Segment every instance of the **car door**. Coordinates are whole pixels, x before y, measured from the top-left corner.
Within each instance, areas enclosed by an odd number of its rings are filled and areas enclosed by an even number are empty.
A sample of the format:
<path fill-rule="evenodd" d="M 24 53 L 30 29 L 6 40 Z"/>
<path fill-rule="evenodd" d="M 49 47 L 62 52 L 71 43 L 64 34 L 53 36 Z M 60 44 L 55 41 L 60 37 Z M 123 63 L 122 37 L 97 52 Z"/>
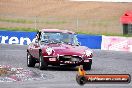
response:
<path fill-rule="evenodd" d="M 40 47 L 39 42 L 35 42 L 34 45 L 33 51 L 34 55 L 35 58 L 39 58 L 39 51 Z"/>
<path fill-rule="evenodd" d="M 28 48 L 29 53 L 34 57 L 33 50 L 34 45 L 33 42 L 31 43 L 30 44 Z"/>
<path fill-rule="evenodd" d="M 33 53 L 35 58 L 39 58 L 39 54 L 40 44 L 39 45 L 40 41 L 39 43 L 40 40 L 41 32 L 38 32 L 36 36 L 36 39 L 34 44 L 33 45 Z"/>

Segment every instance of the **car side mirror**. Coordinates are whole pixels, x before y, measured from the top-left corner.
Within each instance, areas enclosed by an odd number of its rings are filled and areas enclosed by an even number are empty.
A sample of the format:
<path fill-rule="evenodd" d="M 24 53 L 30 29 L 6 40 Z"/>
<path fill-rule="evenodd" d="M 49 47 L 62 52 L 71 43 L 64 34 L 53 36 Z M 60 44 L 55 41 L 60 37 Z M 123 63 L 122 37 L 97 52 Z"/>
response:
<path fill-rule="evenodd" d="M 38 39 L 37 40 L 36 38 L 35 43 L 38 43 Z"/>
<path fill-rule="evenodd" d="M 81 45 L 80 41 L 78 44 Z"/>
<path fill-rule="evenodd" d="M 79 42 L 78 41 L 77 46 L 80 46 L 82 44 Z"/>

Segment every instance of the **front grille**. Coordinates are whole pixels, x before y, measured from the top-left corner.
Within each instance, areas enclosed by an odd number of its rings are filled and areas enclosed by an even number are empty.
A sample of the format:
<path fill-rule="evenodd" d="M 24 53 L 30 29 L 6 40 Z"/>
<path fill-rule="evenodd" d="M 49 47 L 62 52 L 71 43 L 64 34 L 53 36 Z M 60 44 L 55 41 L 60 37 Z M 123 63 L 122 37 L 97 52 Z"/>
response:
<path fill-rule="evenodd" d="M 70 61 L 74 62 L 75 61 L 81 61 L 83 59 L 81 57 L 77 56 L 59 56 L 59 60 L 62 61 Z"/>

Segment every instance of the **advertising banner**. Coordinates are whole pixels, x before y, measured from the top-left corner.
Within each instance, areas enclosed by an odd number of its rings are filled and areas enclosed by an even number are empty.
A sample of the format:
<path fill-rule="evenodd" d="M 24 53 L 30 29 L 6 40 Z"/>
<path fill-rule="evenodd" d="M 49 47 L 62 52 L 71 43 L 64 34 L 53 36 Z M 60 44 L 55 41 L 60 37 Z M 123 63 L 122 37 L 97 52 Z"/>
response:
<path fill-rule="evenodd" d="M 14 44 L 27 45 L 31 43 L 34 39 L 35 38 L 36 32 L 27 32 L 13 31 L 0 31 L 0 43 L 5 44 Z"/>
<path fill-rule="evenodd" d="M 132 52 L 132 37 L 123 37 L 109 36 L 102 36 L 102 40 L 101 49 L 104 50 L 109 50 L 122 51 L 128 51 Z"/>
<path fill-rule="evenodd" d="M 12 44 L 27 45 L 31 43 L 31 42 L 35 40 L 35 38 L 36 32 L 27 32 L 13 31 L 0 31 L 0 43 L 3 44 Z M 102 36 L 87 35 L 85 34 L 77 34 L 77 37 L 82 46 L 86 46 L 93 49 L 101 49 L 101 46 Z"/>
<path fill-rule="evenodd" d="M 78 39 L 80 43 L 81 41 L 81 45 L 86 46 L 92 49 L 101 49 L 102 36 L 92 35 L 82 34 L 78 34 Z"/>

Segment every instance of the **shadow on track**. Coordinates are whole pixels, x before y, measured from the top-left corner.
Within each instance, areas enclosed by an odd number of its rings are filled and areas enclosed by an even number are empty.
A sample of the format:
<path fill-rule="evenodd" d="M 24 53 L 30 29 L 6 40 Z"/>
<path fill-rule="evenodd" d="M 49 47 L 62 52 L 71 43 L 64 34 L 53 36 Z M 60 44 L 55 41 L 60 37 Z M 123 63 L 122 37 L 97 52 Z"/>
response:
<path fill-rule="evenodd" d="M 78 70 L 77 67 L 72 66 L 74 67 L 71 66 L 63 65 L 61 66 L 49 66 L 46 68 L 48 69 L 43 71 L 77 71 Z M 36 66 L 34 67 L 39 69 L 38 65 Z"/>

